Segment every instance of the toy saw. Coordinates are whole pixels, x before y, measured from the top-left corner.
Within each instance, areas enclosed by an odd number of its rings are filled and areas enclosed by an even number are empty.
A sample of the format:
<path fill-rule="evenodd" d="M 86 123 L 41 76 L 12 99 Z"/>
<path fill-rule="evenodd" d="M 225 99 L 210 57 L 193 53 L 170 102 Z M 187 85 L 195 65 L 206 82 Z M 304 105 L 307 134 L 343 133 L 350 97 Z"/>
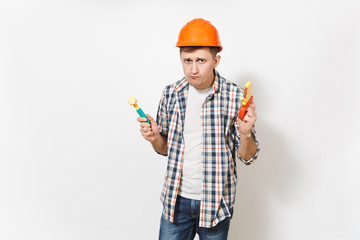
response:
<path fill-rule="evenodd" d="M 252 90 L 252 82 L 250 81 L 248 81 L 245 85 L 244 91 L 243 98 L 240 110 L 238 115 L 241 120 L 243 120 L 243 119 L 246 114 L 247 110 L 249 106 L 252 102 L 253 101 Z"/>

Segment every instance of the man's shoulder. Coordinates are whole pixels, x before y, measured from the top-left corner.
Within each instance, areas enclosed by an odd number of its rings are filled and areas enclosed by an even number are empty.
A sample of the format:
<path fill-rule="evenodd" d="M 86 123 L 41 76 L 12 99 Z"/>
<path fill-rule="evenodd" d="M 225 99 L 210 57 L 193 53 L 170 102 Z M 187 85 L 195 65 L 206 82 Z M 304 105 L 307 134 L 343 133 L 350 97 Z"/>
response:
<path fill-rule="evenodd" d="M 220 78 L 221 90 L 223 93 L 228 94 L 233 94 L 233 93 L 237 94 L 241 94 L 243 92 L 243 88 L 240 87 L 240 86 L 233 82 L 221 76 Z"/>
<path fill-rule="evenodd" d="M 185 76 L 184 78 L 166 86 L 164 89 L 164 94 L 167 95 L 172 94 L 174 92 L 179 91 L 186 87 L 187 86 L 187 82 Z"/>

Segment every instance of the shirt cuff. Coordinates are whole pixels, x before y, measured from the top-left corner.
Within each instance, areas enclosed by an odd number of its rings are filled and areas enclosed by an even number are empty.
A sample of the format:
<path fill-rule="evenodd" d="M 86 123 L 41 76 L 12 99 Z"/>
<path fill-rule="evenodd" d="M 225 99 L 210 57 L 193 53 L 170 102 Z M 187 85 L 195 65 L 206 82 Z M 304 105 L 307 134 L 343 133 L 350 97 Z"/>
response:
<path fill-rule="evenodd" d="M 246 165 L 249 165 L 253 163 L 257 158 L 258 154 L 260 150 L 259 145 L 259 143 L 256 138 L 256 132 L 254 128 L 253 128 L 251 132 L 251 134 L 256 143 L 257 147 L 257 148 L 256 152 L 254 156 L 248 160 L 246 160 L 242 159 L 238 153 L 239 152 L 236 152 L 237 156 L 240 160 L 241 161 Z"/>
<path fill-rule="evenodd" d="M 238 153 L 237 154 L 237 155 L 241 162 L 242 161 L 245 165 L 249 165 L 253 163 L 257 158 L 258 154 L 260 150 L 259 146 L 258 145 L 256 152 L 254 156 L 248 160 L 245 160 L 240 157 Z"/>

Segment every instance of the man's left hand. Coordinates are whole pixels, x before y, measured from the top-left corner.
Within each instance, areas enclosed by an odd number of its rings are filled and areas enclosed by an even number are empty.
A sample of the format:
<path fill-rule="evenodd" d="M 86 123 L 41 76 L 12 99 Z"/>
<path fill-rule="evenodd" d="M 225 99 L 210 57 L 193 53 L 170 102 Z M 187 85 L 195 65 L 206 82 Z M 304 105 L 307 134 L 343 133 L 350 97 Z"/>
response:
<path fill-rule="evenodd" d="M 252 102 L 249 106 L 243 119 L 242 121 L 239 117 L 238 120 L 238 125 L 240 129 L 240 136 L 243 135 L 250 137 L 251 135 L 251 131 L 254 125 L 257 118 L 257 115 L 255 111 L 255 103 Z"/>

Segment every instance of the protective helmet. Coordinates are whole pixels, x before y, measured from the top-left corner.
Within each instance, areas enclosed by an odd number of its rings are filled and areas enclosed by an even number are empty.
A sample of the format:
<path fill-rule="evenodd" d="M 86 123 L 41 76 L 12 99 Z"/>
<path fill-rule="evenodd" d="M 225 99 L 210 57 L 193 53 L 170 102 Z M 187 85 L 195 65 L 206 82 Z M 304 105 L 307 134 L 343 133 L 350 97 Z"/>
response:
<path fill-rule="evenodd" d="M 222 51 L 222 47 L 217 29 L 208 21 L 201 18 L 197 18 L 199 19 L 194 19 L 186 24 L 181 30 L 179 34 L 178 41 L 175 47 L 194 46 L 219 47 L 219 52 Z"/>

